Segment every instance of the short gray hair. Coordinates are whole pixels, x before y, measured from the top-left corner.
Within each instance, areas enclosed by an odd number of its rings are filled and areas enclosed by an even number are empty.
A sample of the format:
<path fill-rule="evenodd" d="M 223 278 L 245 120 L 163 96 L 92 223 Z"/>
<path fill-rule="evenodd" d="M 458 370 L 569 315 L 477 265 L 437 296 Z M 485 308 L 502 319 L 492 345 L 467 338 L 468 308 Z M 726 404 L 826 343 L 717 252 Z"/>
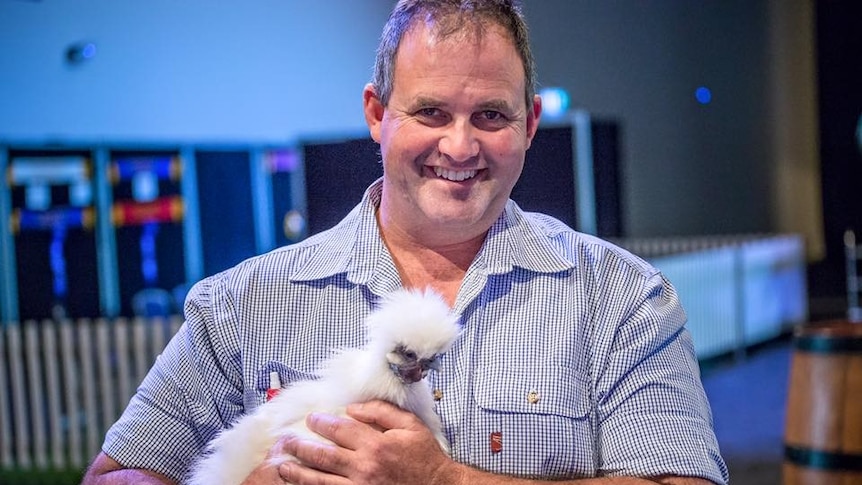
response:
<path fill-rule="evenodd" d="M 372 84 L 379 99 L 383 106 L 387 106 L 393 90 L 395 60 L 401 40 L 406 32 L 416 23 L 421 20 L 433 26 L 435 33 L 440 39 L 470 29 L 480 36 L 489 23 L 502 27 L 511 37 L 523 64 L 525 77 L 525 98 L 527 109 L 531 108 L 536 89 L 536 78 L 534 62 L 530 45 L 527 26 L 520 6 L 514 0 L 400 0 L 394 8 L 383 30 L 376 55 Z"/>

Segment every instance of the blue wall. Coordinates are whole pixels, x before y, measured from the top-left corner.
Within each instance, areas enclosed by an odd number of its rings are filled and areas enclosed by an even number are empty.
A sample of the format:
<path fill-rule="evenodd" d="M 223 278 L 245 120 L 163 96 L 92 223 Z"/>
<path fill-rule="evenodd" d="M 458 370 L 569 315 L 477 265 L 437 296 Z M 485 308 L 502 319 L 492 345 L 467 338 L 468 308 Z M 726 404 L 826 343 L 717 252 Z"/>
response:
<path fill-rule="evenodd" d="M 366 133 L 361 112 L 361 89 L 369 78 L 378 36 L 393 1 L 387 0 L 261 0 L 238 2 L 202 0 L 134 2 L 127 0 L 43 1 L 15 0 L 0 2 L 0 140 L 149 142 L 220 142 L 283 143 L 297 138 Z M 566 87 L 576 107 L 621 121 L 624 220 L 629 236 L 644 236 L 783 231 L 802 219 L 791 213 L 788 224 L 778 220 L 779 183 L 781 155 L 773 147 L 777 131 L 789 119 L 769 91 L 783 81 L 774 77 L 774 63 L 806 52 L 772 56 L 771 10 L 796 7 L 772 0 L 526 0 L 525 8 L 532 31 L 541 84 Z M 65 48 L 77 41 L 95 42 L 98 55 L 81 65 L 71 66 L 64 61 Z M 696 87 L 710 86 L 714 101 L 704 106 L 694 99 Z M 818 196 L 793 190 L 802 208 Z"/>
<path fill-rule="evenodd" d="M 370 76 L 377 39 L 390 7 L 389 1 L 328 0 L 324 2 L 289 0 L 237 2 L 197 0 L 179 2 L 165 1 L 90 0 L 33 2 L 9 1 L 0 3 L 0 137 L 72 140 L 175 141 L 283 141 L 302 133 L 361 129 L 364 125 L 361 109 L 361 91 Z M 96 43 L 97 53 L 91 61 L 73 67 L 65 63 L 66 46 L 83 41 Z"/>

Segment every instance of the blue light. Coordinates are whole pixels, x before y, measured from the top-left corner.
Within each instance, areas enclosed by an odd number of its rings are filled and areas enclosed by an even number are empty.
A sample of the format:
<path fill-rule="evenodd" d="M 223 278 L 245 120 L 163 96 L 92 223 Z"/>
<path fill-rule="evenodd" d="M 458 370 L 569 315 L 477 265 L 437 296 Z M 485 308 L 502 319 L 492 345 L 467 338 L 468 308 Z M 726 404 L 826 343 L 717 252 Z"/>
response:
<path fill-rule="evenodd" d="M 90 59 L 96 56 L 96 45 L 93 43 L 88 43 L 83 46 L 82 51 L 82 57 L 85 59 Z"/>
<path fill-rule="evenodd" d="M 705 105 L 710 103 L 712 99 L 712 94 L 710 89 L 704 86 L 701 86 L 696 89 L 695 93 L 695 97 L 699 103 Z"/>
<path fill-rule="evenodd" d="M 66 59 L 70 64 L 76 65 L 92 59 L 96 56 L 97 52 L 96 44 L 91 42 L 83 42 L 79 43 L 75 43 L 68 46 L 65 53 Z"/>
<path fill-rule="evenodd" d="M 148 222 L 143 225 L 140 239 L 141 261 L 141 268 L 145 283 L 147 287 L 153 287 L 157 283 L 158 277 L 158 266 L 156 244 L 156 237 L 159 231 L 159 224 L 155 222 Z"/>
<path fill-rule="evenodd" d="M 568 110 L 569 104 L 569 95 L 563 88 L 553 87 L 546 88 L 543 88 L 539 93 L 542 99 L 542 110 L 543 114 L 550 117 L 554 117 L 562 115 Z"/>
<path fill-rule="evenodd" d="M 154 172 L 147 170 L 143 170 L 136 173 L 132 176 L 132 197 L 137 202 L 150 202 L 154 200 L 158 197 L 159 193 L 158 177 Z"/>
<path fill-rule="evenodd" d="M 66 258 L 64 252 L 67 230 L 65 222 L 60 222 L 53 226 L 53 236 L 49 250 L 50 258 L 50 265 L 53 275 L 53 290 L 55 298 L 63 300 L 67 294 L 68 288 L 68 282 L 66 268 Z"/>

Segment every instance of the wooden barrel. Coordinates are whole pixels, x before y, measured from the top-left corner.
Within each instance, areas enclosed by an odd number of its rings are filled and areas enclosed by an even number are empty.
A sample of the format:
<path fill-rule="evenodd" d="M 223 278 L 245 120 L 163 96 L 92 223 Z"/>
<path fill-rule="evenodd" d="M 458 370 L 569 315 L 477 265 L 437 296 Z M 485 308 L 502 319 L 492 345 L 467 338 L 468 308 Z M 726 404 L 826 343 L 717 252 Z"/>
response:
<path fill-rule="evenodd" d="M 831 321 L 803 325 L 795 330 L 794 347 L 791 363 L 785 431 L 785 458 L 783 468 L 783 485 L 862 485 L 862 324 L 845 321 Z"/>

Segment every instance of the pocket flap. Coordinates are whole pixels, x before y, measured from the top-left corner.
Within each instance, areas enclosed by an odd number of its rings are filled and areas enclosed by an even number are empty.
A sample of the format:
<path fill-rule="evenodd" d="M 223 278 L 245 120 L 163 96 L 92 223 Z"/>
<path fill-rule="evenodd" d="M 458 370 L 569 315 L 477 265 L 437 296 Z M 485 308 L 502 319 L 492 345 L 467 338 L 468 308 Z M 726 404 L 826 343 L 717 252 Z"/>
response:
<path fill-rule="evenodd" d="M 587 417 L 591 407 L 591 399 L 587 382 L 575 369 L 552 364 L 542 367 L 509 366 L 503 365 L 493 368 L 485 367 L 478 369 L 476 374 L 475 399 L 480 408 L 490 411 L 505 413 L 526 413 L 555 415 L 578 419 Z"/>

